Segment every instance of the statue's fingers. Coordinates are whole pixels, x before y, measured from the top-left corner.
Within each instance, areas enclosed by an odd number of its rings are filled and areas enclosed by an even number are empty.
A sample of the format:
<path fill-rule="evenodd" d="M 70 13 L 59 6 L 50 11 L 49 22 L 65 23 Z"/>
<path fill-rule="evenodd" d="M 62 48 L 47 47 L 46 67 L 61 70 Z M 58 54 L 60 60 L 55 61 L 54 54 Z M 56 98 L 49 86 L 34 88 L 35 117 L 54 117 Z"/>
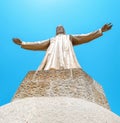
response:
<path fill-rule="evenodd" d="M 13 42 L 19 45 L 21 44 L 21 40 L 17 38 L 13 38 Z"/>
<path fill-rule="evenodd" d="M 12 38 L 12 40 L 16 40 L 16 38 Z"/>
<path fill-rule="evenodd" d="M 110 29 L 113 25 L 111 25 L 113 24 L 109 25 Z"/>
<path fill-rule="evenodd" d="M 111 25 L 111 23 L 108 23 L 108 25 Z"/>
<path fill-rule="evenodd" d="M 114 26 L 112 25 L 111 23 L 110 27 Z"/>
<path fill-rule="evenodd" d="M 111 30 L 112 26 L 112 24 L 110 27 Z"/>
<path fill-rule="evenodd" d="M 14 41 L 12 42 L 16 42 L 17 41 L 16 38 L 11 39 Z"/>
<path fill-rule="evenodd" d="M 112 25 L 113 24 L 108 24 L 107 27 L 109 29 L 111 29 Z"/>
<path fill-rule="evenodd" d="M 108 27 L 108 30 L 112 28 L 112 25 Z"/>
<path fill-rule="evenodd" d="M 107 24 L 103 25 L 105 26 L 109 25 Z"/>
<path fill-rule="evenodd" d="M 14 41 L 19 40 L 18 38 L 13 38 Z"/>
<path fill-rule="evenodd" d="M 13 42 L 15 38 L 12 38 L 12 40 Z"/>
<path fill-rule="evenodd" d="M 112 23 L 107 24 L 111 27 L 112 27 Z"/>

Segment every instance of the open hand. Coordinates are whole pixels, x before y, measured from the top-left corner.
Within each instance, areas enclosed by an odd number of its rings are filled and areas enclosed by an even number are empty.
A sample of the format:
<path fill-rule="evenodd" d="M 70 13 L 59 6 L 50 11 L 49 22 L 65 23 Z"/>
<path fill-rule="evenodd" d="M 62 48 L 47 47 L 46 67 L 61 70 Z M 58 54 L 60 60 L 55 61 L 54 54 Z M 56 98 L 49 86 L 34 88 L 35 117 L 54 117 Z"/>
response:
<path fill-rule="evenodd" d="M 109 24 L 105 24 L 101 29 L 102 33 L 103 32 L 110 30 L 112 28 L 112 24 L 110 22 Z"/>
<path fill-rule="evenodd" d="M 13 38 L 13 40 L 12 38 L 13 42 L 19 45 L 23 44 L 22 43 L 22 41 L 21 40 L 17 38 Z"/>

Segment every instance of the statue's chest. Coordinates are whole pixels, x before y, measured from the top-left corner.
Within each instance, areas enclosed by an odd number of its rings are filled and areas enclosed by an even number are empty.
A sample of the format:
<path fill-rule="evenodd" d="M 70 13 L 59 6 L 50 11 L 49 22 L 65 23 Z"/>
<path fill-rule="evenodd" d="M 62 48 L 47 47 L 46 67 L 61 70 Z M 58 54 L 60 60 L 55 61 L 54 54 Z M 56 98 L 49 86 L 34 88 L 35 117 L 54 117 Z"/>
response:
<path fill-rule="evenodd" d="M 69 35 L 57 35 L 57 36 L 51 39 L 51 44 L 62 45 L 60 44 L 65 45 L 70 42 L 70 40 Z"/>

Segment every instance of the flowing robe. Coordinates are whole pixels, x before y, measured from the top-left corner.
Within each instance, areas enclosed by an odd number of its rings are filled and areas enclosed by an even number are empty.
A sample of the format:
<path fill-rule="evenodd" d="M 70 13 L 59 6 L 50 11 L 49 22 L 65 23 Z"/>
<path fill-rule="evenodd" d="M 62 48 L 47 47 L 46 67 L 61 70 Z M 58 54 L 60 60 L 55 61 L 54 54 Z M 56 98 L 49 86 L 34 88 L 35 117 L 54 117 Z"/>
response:
<path fill-rule="evenodd" d="M 41 42 L 40 41 L 34 42 L 22 42 L 22 43 L 21 47 L 26 49 L 33 50 L 47 50 L 46 53 L 45 57 L 44 57 L 43 61 L 39 67 L 38 70 L 42 70 L 57 69 L 64 69 L 77 68 L 81 68 L 81 67 L 78 62 L 75 55 L 74 51 L 73 46 L 81 44 L 86 43 L 96 38 L 97 38 L 102 35 L 102 31 L 100 30 L 86 34 L 77 35 L 73 35 L 59 34 L 52 38 L 48 40 L 45 40 Z"/>

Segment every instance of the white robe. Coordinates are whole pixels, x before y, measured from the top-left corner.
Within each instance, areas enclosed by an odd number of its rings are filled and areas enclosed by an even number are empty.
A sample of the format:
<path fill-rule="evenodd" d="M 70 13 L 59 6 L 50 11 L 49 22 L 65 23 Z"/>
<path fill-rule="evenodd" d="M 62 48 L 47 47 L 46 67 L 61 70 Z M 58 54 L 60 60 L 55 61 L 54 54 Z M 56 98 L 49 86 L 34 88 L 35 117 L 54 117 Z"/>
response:
<path fill-rule="evenodd" d="M 41 65 L 38 69 L 40 70 L 42 69 L 46 70 L 53 69 L 63 69 L 76 68 L 80 68 L 80 66 L 78 62 L 74 53 L 72 42 L 70 40 L 69 35 L 60 34 L 50 40 L 50 45 L 48 49 L 47 50 L 46 55 Z"/>
<path fill-rule="evenodd" d="M 21 47 L 26 49 L 33 50 L 47 50 L 43 61 L 39 67 L 38 66 L 38 70 L 42 70 L 57 69 L 64 69 L 77 68 L 81 68 L 77 60 L 73 49 L 73 45 L 78 45 L 84 43 L 86 43 L 102 35 L 102 31 L 100 30 L 96 31 L 91 33 L 79 35 L 71 35 L 59 34 L 49 40 L 47 40 L 40 42 L 41 41 L 35 42 L 22 42 L 22 43 Z"/>

